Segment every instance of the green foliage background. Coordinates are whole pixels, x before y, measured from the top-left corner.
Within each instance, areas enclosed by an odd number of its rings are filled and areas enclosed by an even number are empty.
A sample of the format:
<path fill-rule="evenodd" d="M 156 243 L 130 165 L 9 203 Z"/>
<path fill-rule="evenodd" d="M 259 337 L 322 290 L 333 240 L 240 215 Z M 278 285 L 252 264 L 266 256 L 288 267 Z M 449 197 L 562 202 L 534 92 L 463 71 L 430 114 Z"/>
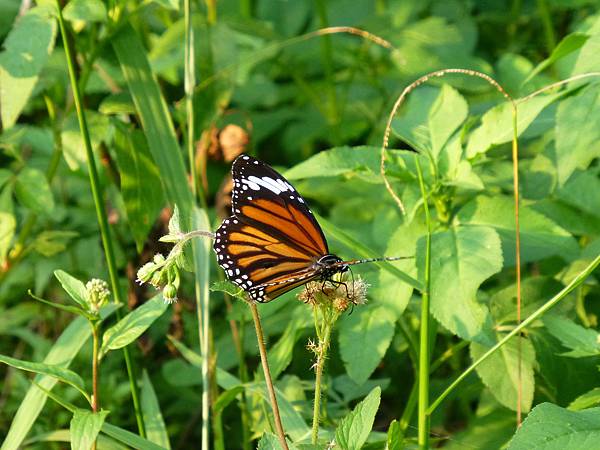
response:
<path fill-rule="evenodd" d="M 325 398 L 321 434 L 324 443 L 335 439 L 340 448 L 415 448 L 419 316 L 425 267 L 425 220 L 416 167 L 420 162 L 432 213 L 431 276 L 432 351 L 431 399 L 440 394 L 461 372 L 515 326 L 515 236 L 511 144 L 513 136 L 511 104 L 483 80 L 458 74 L 432 80 L 412 92 L 392 123 L 392 141 L 385 172 L 407 211 L 403 216 L 385 188 L 379 172 L 380 150 L 387 118 L 402 89 L 430 70 L 459 67 L 491 74 L 515 100 L 566 77 L 600 71 L 600 14 L 595 0 L 466 1 L 226 0 L 192 3 L 197 85 L 193 94 L 196 140 L 212 126 L 241 125 L 251 134 L 247 151 L 281 170 L 310 203 L 326 233 L 332 251 L 346 259 L 387 255 L 415 256 L 399 263 L 359 267 L 355 271 L 371 284 L 368 303 L 338 321 L 325 376 Z M 0 4 L 0 282 L 0 367 L 0 436 L 7 436 L 1 448 L 67 448 L 69 423 L 82 439 L 101 430 L 98 448 L 140 447 L 122 352 L 114 351 L 130 343 L 140 385 L 147 439 L 159 448 L 193 448 L 200 439 L 201 367 L 193 275 L 184 274 L 177 304 L 166 308 L 151 289 L 134 284 L 136 271 L 156 253 L 170 250 L 157 239 L 166 233 L 168 206 L 178 205 L 185 230 L 195 217 L 195 200 L 187 182 L 188 155 L 184 81 L 184 19 L 180 1 L 72 0 L 63 5 L 94 152 L 100 171 L 121 284 L 133 312 L 105 337 L 100 382 L 102 408 L 111 412 L 100 418 L 91 415 L 77 389 L 91 388 L 91 347 L 86 320 L 35 301 L 28 292 L 67 306 L 69 298 L 53 274 L 59 268 L 82 280 L 109 279 L 88 179 L 86 154 L 75 112 L 54 2 L 45 0 L 21 12 L 18 0 Z M 573 449 L 598 448 L 599 394 L 598 276 L 597 271 L 543 318 L 477 368 L 431 416 L 432 444 L 448 448 Z M 552 297 L 600 254 L 600 88 L 596 77 L 586 77 L 518 103 L 518 117 L 523 318 Z M 244 422 L 251 432 L 253 448 L 279 448 L 269 423 L 256 342 L 246 305 L 237 301 L 229 311 L 221 292 L 212 292 L 210 311 L 214 355 L 213 408 L 222 423 L 212 424 L 215 446 L 242 448 Z M 296 291 L 260 307 L 286 432 L 298 448 L 308 448 L 314 375 L 306 345 L 314 333 L 310 307 L 296 300 Z M 209 159 L 206 168 L 205 212 L 213 230 L 219 224 L 214 199 L 230 164 Z M 357 26 L 391 42 L 393 51 L 354 35 L 297 38 L 325 26 Z M 519 372 L 525 425 L 515 431 Z M 39 372 L 36 382 L 56 398 L 46 402 L 26 371 Z M 244 357 L 237 352 L 229 321 L 239 327 Z M 210 281 L 223 279 L 211 257 Z M 116 324 L 111 311 L 104 311 L 106 327 Z M 243 391 L 248 418 L 240 414 Z"/>

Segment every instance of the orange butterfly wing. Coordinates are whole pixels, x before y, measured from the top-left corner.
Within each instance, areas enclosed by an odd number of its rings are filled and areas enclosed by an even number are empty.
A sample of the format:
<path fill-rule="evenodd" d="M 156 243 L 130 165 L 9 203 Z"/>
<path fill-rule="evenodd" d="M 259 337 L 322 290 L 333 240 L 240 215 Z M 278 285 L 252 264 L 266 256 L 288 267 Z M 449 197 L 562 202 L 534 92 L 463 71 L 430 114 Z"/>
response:
<path fill-rule="evenodd" d="M 320 227 L 304 200 L 287 180 L 267 165 L 247 155 L 242 155 L 235 160 L 232 167 L 234 186 L 232 196 L 232 216 L 225 220 L 216 232 L 214 247 L 218 261 L 230 280 L 247 291 L 252 299 L 261 302 L 269 301 L 298 286 L 320 276 L 319 266 L 314 265 L 318 259 L 329 253 L 327 243 Z"/>

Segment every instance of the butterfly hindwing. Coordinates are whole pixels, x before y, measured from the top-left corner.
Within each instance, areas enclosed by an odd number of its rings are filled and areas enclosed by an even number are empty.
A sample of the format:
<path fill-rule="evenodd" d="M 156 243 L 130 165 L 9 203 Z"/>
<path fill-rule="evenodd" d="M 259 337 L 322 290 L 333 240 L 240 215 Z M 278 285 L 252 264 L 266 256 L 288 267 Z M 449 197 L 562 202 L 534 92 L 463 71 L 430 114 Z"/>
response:
<path fill-rule="evenodd" d="M 328 252 L 326 240 L 318 224 L 302 198 L 289 182 L 274 170 L 260 161 L 243 154 L 235 160 L 232 169 L 234 186 L 232 196 L 232 216 L 225 220 L 217 231 L 214 246 L 219 263 L 230 280 L 247 291 L 255 301 L 268 301 L 320 275 L 315 262 Z"/>

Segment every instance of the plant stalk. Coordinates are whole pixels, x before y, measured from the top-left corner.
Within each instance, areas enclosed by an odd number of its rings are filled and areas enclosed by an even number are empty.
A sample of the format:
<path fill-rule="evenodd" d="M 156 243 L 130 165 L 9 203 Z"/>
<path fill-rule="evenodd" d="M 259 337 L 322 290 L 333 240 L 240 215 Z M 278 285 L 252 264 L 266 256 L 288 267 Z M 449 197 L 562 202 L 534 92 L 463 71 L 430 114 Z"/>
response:
<path fill-rule="evenodd" d="M 92 330 L 93 353 L 92 360 L 92 402 L 91 406 L 94 413 L 98 412 L 100 408 L 100 403 L 98 387 L 99 371 L 99 338 L 100 320 L 95 322 L 90 322 Z M 92 446 L 92 450 L 96 450 L 96 442 L 95 440 Z"/>
<path fill-rule="evenodd" d="M 539 308 L 510 332 L 502 339 L 468 367 L 461 375 L 444 390 L 428 408 L 427 413 L 430 416 L 449 394 L 483 362 L 493 354 L 514 336 L 518 334 L 554 306 L 562 300 L 572 291 L 580 285 L 600 264 L 600 255 L 599 255 L 565 287 L 551 299 Z"/>
<path fill-rule="evenodd" d="M 315 378 L 315 391 L 314 396 L 313 419 L 312 425 L 311 444 L 316 445 L 318 441 L 319 425 L 321 402 L 322 382 L 322 378 L 325 362 L 329 348 L 332 325 L 328 320 L 324 319 L 323 322 L 323 329 L 322 333 L 319 333 L 318 352 L 315 368 L 316 375 Z M 317 306 L 315 306 L 315 317 L 317 313 Z"/>
<path fill-rule="evenodd" d="M 260 319 L 256 303 L 254 302 L 248 302 L 252 315 L 255 327 L 261 361 L 265 378 L 266 385 L 272 407 L 276 431 L 281 445 L 284 450 L 289 450 L 285 437 L 275 392 L 268 363 L 266 348 Z"/>
<path fill-rule="evenodd" d="M 428 203 L 428 198 L 424 183 L 423 176 L 417 153 L 415 155 L 415 161 L 423 203 L 427 230 L 426 241 L 425 267 L 424 280 L 425 285 L 422 294 L 420 327 L 418 389 L 418 441 L 419 449 L 426 450 L 429 448 L 429 418 L 427 411 L 429 404 L 430 348 L 430 332 L 429 327 L 430 305 L 430 280 L 431 258 L 431 224 Z"/>
<path fill-rule="evenodd" d="M 68 71 L 81 134 L 83 139 L 88 165 L 90 184 L 98 221 L 112 289 L 117 303 L 125 304 L 122 297 L 117 273 L 116 261 L 112 243 L 112 239 L 102 196 L 101 187 L 95 161 L 79 88 L 75 71 L 74 61 L 68 41 L 67 33 L 62 14 L 60 2 L 57 0 L 57 14 L 61 36 L 63 41 Z M 134 375 L 133 362 L 128 348 L 124 347 L 123 349 L 138 428 L 140 436 L 145 437 L 145 430 L 140 406 L 137 382 Z M 121 312 L 117 308 L 116 313 L 117 320 L 121 319 Z"/>

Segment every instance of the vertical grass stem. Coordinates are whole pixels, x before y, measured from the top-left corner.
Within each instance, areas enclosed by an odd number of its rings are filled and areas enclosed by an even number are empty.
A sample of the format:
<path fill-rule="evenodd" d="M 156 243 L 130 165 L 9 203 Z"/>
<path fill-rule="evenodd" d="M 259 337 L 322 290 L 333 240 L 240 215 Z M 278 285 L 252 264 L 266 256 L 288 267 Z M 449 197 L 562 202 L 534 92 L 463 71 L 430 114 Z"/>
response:
<path fill-rule="evenodd" d="M 112 289 L 115 299 L 119 303 L 124 304 L 119 284 L 115 257 L 110 230 L 102 196 L 101 187 L 95 161 L 79 88 L 75 71 L 73 56 L 68 42 L 66 29 L 61 10 L 60 2 L 57 0 L 57 14 L 61 36 L 63 41 L 68 71 L 81 134 L 83 139 L 88 165 L 90 184 L 98 221 Z M 140 405 L 137 382 L 134 375 L 134 367 L 128 347 L 124 347 L 123 349 L 138 429 L 140 435 L 145 438 L 145 430 Z M 118 321 L 122 317 L 118 308 L 116 313 Z"/>

